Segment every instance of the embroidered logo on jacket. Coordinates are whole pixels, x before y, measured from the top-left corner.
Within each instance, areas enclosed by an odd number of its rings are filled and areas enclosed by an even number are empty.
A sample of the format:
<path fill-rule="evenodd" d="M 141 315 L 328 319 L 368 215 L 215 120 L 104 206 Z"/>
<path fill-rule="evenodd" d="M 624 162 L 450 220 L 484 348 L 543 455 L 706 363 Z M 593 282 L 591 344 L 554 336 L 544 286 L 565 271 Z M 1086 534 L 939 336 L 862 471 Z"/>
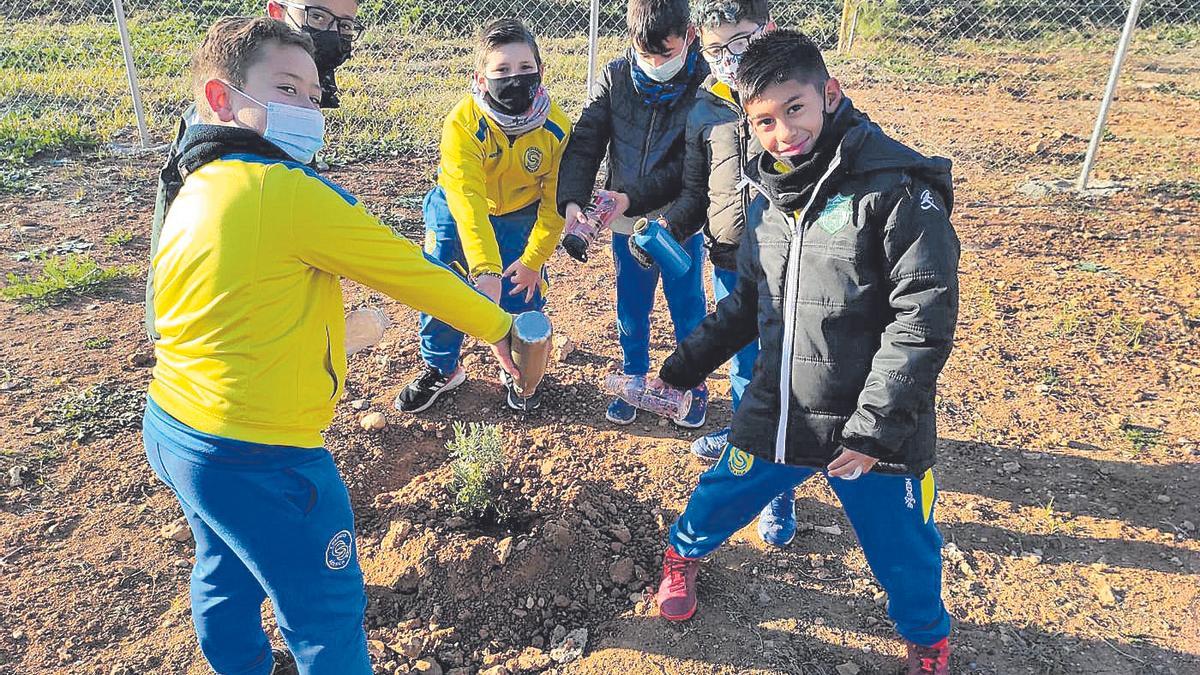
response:
<path fill-rule="evenodd" d="M 823 210 L 814 223 L 831 235 L 836 234 L 850 224 L 853 216 L 853 195 L 835 194 L 828 199 Z"/>
<path fill-rule="evenodd" d="M 526 171 L 530 173 L 534 173 L 541 167 L 543 158 L 543 153 L 541 149 L 536 147 L 531 147 L 524 152 L 523 165 Z"/>

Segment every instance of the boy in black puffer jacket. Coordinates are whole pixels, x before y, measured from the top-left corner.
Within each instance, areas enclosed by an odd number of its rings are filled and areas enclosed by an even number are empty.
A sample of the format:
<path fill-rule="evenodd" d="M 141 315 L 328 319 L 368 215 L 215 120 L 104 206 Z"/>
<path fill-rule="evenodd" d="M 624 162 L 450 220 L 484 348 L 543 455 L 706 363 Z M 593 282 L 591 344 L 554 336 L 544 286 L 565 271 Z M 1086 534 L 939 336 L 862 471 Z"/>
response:
<path fill-rule="evenodd" d="M 670 620 L 686 620 L 696 609 L 695 582 L 700 560 L 746 524 L 775 496 L 819 472 L 825 473 L 855 530 L 869 565 L 889 597 L 888 612 L 908 646 L 908 673 L 948 673 L 950 618 L 941 600 L 941 537 L 934 522 L 935 382 L 950 353 L 958 309 L 958 240 L 949 221 L 952 197 L 949 160 L 924 157 L 887 136 L 851 103 L 828 73 L 819 50 L 807 37 L 791 31 L 777 31 L 752 42 L 737 71 L 738 89 L 752 129 L 766 151 L 751 163 L 749 176 L 771 203 L 760 224 L 751 223 L 739 252 L 737 287 L 665 363 L 654 386 L 692 388 L 743 346 L 758 337 L 761 349 L 752 380 L 733 419 L 729 445 L 716 465 L 702 475 L 681 518 L 672 526 L 658 598 L 661 615 Z"/>
<path fill-rule="evenodd" d="M 628 54 L 605 65 L 566 146 L 560 166 L 557 197 L 559 210 L 568 224 L 582 220 L 581 208 L 589 203 L 600 164 L 608 156 L 606 189 L 616 192 L 618 217 L 611 223 L 613 252 L 616 271 L 616 310 L 624 373 L 641 377 L 649 371 L 650 318 L 660 271 L 656 264 L 644 269 L 630 245 L 633 223 L 639 216 L 656 217 L 680 194 L 684 147 L 683 130 L 698 88 L 708 74 L 708 66 L 699 55 L 689 17 L 687 0 L 629 0 L 627 20 L 632 45 Z M 702 277 L 703 239 L 696 235 L 682 245 L 693 262 L 679 279 L 663 278 L 663 289 L 679 343 L 701 322 L 707 310 Z M 686 416 L 675 424 L 690 428 L 702 427 L 706 417 L 707 391 L 701 383 Z M 637 409 L 618 397 L 609 404 L 606 419 L 625 426 L 635 420 Z"/>

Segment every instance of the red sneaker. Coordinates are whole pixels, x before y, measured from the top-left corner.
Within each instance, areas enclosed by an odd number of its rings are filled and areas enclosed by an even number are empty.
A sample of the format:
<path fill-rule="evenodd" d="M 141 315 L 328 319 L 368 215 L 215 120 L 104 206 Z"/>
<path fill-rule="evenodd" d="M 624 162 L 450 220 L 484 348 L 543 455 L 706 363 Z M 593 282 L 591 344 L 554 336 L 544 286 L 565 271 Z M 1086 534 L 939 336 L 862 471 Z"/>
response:
<path fill-rule="evenodd" d="M 691 559 L 679 556 L 670 544 L 664 554 L 662 579 L 656 597 L 661 617 L 671 621 L 682 621 L 691 618 L 697 607 L 697 600 L 695 582 L 700 563 L 700 559 Z"/>
<path fill-rule="evenodd" d="M 948 665 L 951 649 L 947 637 L 932 646 L 922 646 L 906 640 L 907 654 L 907 675 L 949 675 L 950 671 Z"/>

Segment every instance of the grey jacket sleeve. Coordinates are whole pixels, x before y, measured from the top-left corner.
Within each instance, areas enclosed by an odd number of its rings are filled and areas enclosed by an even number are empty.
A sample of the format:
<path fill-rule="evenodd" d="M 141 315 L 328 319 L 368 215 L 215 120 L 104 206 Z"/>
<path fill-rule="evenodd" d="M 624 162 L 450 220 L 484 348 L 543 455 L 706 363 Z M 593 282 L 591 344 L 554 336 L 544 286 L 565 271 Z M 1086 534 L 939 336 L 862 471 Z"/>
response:
<path fill-rule="evenodd" d="M 667 384 L 680 389 L 691 389 L 702 383 L 709 374 L 758 337 L 758 280 L 761 274 L 757 256 L 757 243 L 754 229 L 748 229 L 746 240 L 740 248 L 738 256 L 738 280 L 732 292 L 718 303 L 714 312 L 710 314 L 688 336 L 666 360 L 660 370 L 659 377 Z"/>
<path fill-rule="evenodd" d="M 844 445 L 869 455 L 880 455 L 896 451 L 915 430 L 918 417 L 931 403 L 937 379 L 950 354 L 958 313 L 958 285 L 957 272 L 960 248 L 942 195 L 920 181 L 904 188 L 889 214 L 883 233 L 884 262 L 889 269 L 891 319 L 883 331 L 880 347 L 873 358 L 872 369 L 859 396 L 857 409 L 843 428 Z"/>
<path fill-rule="evenodd" d="M 700 118 L 699 106 L 695 106 L 689 115 L 685 133 L 685 145 L 683 165 L 682 188 L 679 196 L 664 215 L 671 229 L 671 233 L 678 241 L 683 241 L 702 229 L 706 218 L 709 201 L 709 169 L 711 165 L 710 149 L 705 137 L 705 126 Z"/>
<path fill-rule="evenodd" d="M 566 204 L 573 202 L 583 207 L 590 203 L 597 173 L 607 151 L 612 132 L 611 91 L 611 64 L 602 70 L 593 87 L 592 95 L 572 129 L 560 163 L 556 197 L 559 214 L 565 216 Z"/>

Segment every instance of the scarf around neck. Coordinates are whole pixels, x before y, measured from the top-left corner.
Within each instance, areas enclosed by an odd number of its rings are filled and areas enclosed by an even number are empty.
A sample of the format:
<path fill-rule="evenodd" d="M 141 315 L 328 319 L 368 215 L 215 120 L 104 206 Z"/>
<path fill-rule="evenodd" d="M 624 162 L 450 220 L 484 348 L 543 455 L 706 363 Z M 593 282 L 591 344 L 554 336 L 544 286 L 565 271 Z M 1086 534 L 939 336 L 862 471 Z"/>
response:
<path fill-rule="evenodd" d="M 635 54 L 631 48 L 627 56 L 630 66 L 633 83 L 635 90 L 642 98 L 644 105 L 653 108 L 669 107 L 682 97 L 695 73 L 698 59 L 698 52 L 695 48 L 689 47 L 684 66 L 674 77 L 666 82 L 659 82 L 649 77 L 639 66 Z"/>
<path fill-rule="evenodd" d="M 799 210 L 807 204 L 817 184 L 828 169 L 846 132 L 857 121 L 859 116 L 848 98 L 844 98 L 834 113 L 826 113 L 822 131 L 813 150 L 808 154 L 788 160 L 777 160 L 765 151 L 759 157 L 759 177 L 771 201 L 779 208 L 787 212 Z"/>
<path fill-rule="evenodd" d="M 471 93 L 476 103 L 500 128 L 508 136 L 519 136 L 534 130 L 542 126 L 548 118 L 551 106 L 550 98 L 544 86 L 539 86 L 530 109 L 525 115 L 510 115 L 495 108 L 491 103 L 486 91 L 481 91 L 476 83 L 472 82 Z"/>

